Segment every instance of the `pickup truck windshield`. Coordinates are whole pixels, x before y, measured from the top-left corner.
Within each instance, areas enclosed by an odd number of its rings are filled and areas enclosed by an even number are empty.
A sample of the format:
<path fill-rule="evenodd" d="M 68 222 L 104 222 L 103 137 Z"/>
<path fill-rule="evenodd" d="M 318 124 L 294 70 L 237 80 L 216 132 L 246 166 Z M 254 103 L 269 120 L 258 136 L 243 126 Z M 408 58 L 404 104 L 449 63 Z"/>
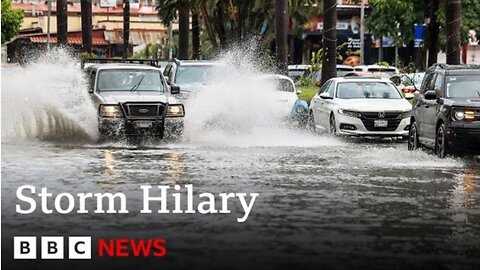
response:
<path fill-rule="evenodd" d="M 480 98 L 480 75 L 467 75 L 463 76 L 447 76 L 447 97 L 452 98 Z"/>
<path fill-rule="evenodd" d="M 98 77 L 98 83 L 97 87 L 99 92 L 106 91 L 153 91 L 164 92 L 164 86 L 161 79 L 160 71 L 152 70 L 126 69 L 110 69 L 108 70 L 100 70 Z"/>
<path fill-rule="evenodd" d="M 383 82 L 344 82 L 344 83 L 338 83 L 337 98 L 348 99 L 400 99 L 402 98 L 400 94 L 392 84 Z"/>

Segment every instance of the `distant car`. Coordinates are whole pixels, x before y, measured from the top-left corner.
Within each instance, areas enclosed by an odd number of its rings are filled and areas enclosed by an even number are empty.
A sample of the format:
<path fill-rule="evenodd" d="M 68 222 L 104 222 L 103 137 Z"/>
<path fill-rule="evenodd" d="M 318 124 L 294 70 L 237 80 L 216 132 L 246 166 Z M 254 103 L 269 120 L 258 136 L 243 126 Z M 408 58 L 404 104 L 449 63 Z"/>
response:
<path fill-rule="evenodd" d="M 309 70 L 311 67 L 311 65 L 289 65 L 288 68 L 288 77 L 289 77 L 295 82 L 299 81 L 300 79 L 301 78 L 306 76 L 309 74 L 307 74 Z"/>
<path fill-rule="evenodd" d="M 152 66 L 136 64 L 117 63 L 119 64 L 97 64 L 89 65 L 84 70 L 88 80 L 88 89 L 94 105 L 98 111 L 98 129 L 102 138 L 114 138 L 148 136 L 163 138 L 166 126 L 182 127 L 183 123 L 180 119 L 184 117 L 184 108 L 173 95 L 179 92 L 178 87 L 169 87 L 159 69 Z"/>
<path fill-rule="evenodd" d="M 267 81 L 273 83 L 275 86 L 277 91 L 274 94 L 276 99 L 275 101 L 279 106 L 280 110 L 280 114 L 285 117 L 290 117 L 294 120 L 300 123 L 304 123 L 306 121 L 308 114 L 308 107 L 307 102 L 298 99 L 298 94 L 300 93 L 296 88 L 294 83 L 292 79 L 286 76 L 277 74 L 269 74 L 267 75 L 263 75 L 259 77 L 259 81 Z"/>
<path fill-rule="evenodd" d="M 167 64 L 163 72 L 163 74 L 168 84 L 179 88 L 181 91 L 180 99 L 186 99 L 190 97 L 192 93 L 204 86 L 207 85 L 214 75 L 222 70 L 224 66 L 218 62 L 199 60 L 180 60 L 174 59 Z"/>
<path fill-rule="evenodd" d="M 413 73 L 407 74 L 405 78 L 404 79 L 404 83 L 405 87 L 401 90 L 405 93 L 413 93 L 419 90 L 421 87 L 425 74 L 425 72 L 422 72 L 418 73 Z"/>
<path fill-rule="evenodd" d="M 354 67 L 354 71 L 356 72 L 373 74 L 378 73 L 387 73 L 389 77 L 397 74 L 399 74 L 399 70 L 395 67 L 390 66 L 372 65 L 362 65 Z"/>
<path fill-rule="evenodd" d="M 354 72 L 354 68 L 351 68 L 353 67 L 346 65 L 342 65 L 338 64 L 336 65 L 337 73 L 337 77 L 344 77 L 344 76 L 353 72 Z M 320 86 L 321 82 L 322 75 L 321 74 L 321 69 L 320 69 L 313 74 L 313 79 L 316 85 Z"/>
<path fill-rule="evenodd" d="M 402 95 L 392 82 L 386 79 L 371 79 L 350 77 L 352 78 L 335 78 L 331 79 L 324 84 L 313 98 L 310 104 L 308 125 L 313 130 L 317 129 L 327 131 L 336 135 L 374 136 L 407 137 L 410 123 L 411 105 Z"/>
<path fill-rule="evenodd" d="M 451 65 L 437 64 L 428 69 L 418 95 L 415 99 L 412 114 L 408 145 L 408 150 L 414 150 L 422 146 L 433 149 L 440 159 L 453 152 L 465 152 L 480 153 L 480 65 Z"/>

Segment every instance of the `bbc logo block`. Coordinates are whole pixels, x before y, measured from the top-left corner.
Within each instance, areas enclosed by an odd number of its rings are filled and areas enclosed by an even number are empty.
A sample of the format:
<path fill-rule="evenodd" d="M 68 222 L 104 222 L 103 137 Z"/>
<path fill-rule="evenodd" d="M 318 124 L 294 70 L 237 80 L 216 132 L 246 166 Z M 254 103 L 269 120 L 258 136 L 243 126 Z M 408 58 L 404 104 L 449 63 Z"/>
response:
<path fill-rule="evenodd" d="M 65 253 L 65 238 L 62 236 L 42 236 L 40 239 L 40 259 L 64 259 Z M 37 237 L 33 236 L 14 236 L 14 259 L 37 259 Z M 81 236 L 72 236 L 68 238 L 68 259 L 91 259 L 91 237 Z"/>

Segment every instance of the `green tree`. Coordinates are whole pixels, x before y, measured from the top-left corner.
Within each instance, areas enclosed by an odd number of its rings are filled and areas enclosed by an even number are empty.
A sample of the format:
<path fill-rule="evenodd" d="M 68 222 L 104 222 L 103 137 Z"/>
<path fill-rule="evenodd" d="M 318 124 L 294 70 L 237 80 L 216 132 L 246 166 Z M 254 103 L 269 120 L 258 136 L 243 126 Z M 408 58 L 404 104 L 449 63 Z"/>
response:
<path fill-rule="evenodd" d="M 21 25 L 22 24 L 24 15 L 22 10 L 12 9 L 11 4 L 11 0 L 2 0 L 1 5 L 1 43 L 3 44 L 9 41 L 19 33 Z"/>

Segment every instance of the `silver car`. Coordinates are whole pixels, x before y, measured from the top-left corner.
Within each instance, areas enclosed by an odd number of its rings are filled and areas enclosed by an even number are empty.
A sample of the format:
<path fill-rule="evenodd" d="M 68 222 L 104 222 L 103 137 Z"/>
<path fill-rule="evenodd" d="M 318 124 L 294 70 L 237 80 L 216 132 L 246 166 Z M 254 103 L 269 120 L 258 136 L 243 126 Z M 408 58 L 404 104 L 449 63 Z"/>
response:
<path fill-rule="evenodd" d="M 176 128 L 181 128 L 183 118 L 185 113 L 184 108 L 173 95 L 179 93 L 178 87 L 172 87 L 168 86 L 160 70 L 153 66 L 134 64 L 97 64 L 89 66 L 85 70 L 88 80 L 88 90 L 98 113 L 99 134 L 103 137 L 136 137 L 146 135 L 163 138 L 166 126 L 172 125 Z"/>

